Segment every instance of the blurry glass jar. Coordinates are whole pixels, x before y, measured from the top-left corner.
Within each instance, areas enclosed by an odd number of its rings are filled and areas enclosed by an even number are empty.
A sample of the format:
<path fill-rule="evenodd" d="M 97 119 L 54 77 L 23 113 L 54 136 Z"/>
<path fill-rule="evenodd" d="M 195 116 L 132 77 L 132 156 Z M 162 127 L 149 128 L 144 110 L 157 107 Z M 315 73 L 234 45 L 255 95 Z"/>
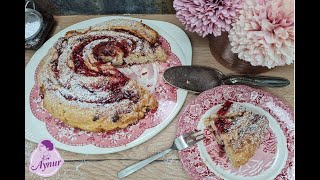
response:
<path fill-rule="evenodd" d="M 25 41 L 29 40 L 35 37 L 40 31 L 43 25 L 43 18 L 41 14 L 37 11 L 35 7 L 35 3 L 32 1 L 27 1 L 25 5 Z M 33 4 L 32 5 L 32 8 L 28 8 L 29 3 Z"/>

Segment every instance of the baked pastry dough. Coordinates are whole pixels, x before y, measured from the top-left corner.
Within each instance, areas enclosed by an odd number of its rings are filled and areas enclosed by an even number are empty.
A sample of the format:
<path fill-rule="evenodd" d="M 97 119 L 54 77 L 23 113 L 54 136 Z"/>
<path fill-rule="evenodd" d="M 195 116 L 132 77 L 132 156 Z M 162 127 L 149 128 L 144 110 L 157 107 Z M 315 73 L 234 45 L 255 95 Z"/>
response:
<path fill-rule="evenodd" d="M 205 124 L 212 128 L 215 139 L 219 145 L 221 145 L 225 151 L 227 156 L 231 162 L 234 167 L 238 168 L 242 165 L 248 162 L 249 159 L 254 155 L 256 151 L 259 147 L 263 139 L 268 127 L 268 120 L 266 116 L 257 114 L 247 110 L 239 104 L 235 104 L 229 101 L 226 101 L 222 108 L 215 114 L 211 115 L 210 117 L 205 120 Z"/>
<path fill-rule="evenodd" d="M 144 88 L 138 85 L 136 81 L 130 79 L 120 72 L 117 68 L 136 64 L 149 63 L 166 60 L 167 56 L 161 45 L 158 34 L 155 30 L 140 22 L 124 19 L 114 19 L 86 29 L 71 31 L 67 32 L 64 37 L 61 37 L 49 51 L 47 55 L 41 60 L 37 77 L 37 82 L 40 89 L 40 94 L 43 99 L 43 107 L 53 116 L 61 120 L 72 127 L 94 132 L 103 132 L 123 128 L 142 119 L 149 110 L 157 110 L 158 103 L 151 93 Z"/>

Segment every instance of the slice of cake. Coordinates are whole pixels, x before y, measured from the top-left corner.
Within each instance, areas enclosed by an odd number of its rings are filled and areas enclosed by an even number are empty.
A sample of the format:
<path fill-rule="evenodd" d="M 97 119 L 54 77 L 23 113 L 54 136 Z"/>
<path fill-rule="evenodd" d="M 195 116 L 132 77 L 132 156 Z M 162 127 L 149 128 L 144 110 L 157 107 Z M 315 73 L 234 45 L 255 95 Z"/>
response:
<path fill-rule="evenodd" d="M 221 145 L 225 151 L 227 156 L 231 162 L 234 167 L 238 168 L 242 165 L 248 162 L 249 159 L 254 155 L 256 151 L 259 147 L 263 139 L 264 135 L 267 130 L 268 126 L 268 120 L 266 116 L 257 114 L 247 110 L 242 106 L 238 104 L 228 101 L 226 101 L 221 109 L 217 113 L 212 115 L 205 120 L 205 124 L 212 128 L 215 139 L 219 145 Z"/>

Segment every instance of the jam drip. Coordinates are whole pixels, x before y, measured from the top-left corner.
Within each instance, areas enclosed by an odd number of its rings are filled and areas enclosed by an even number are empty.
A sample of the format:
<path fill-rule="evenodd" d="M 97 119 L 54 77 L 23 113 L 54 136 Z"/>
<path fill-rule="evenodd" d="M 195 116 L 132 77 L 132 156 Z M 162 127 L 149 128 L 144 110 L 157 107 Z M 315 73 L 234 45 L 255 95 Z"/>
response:
<path fill-rule="evenodd" d="M 221 106 L 224 106 L 220 109 L 219 110 L 217 113 L 218 116 L 222 116 L 225 115 L 233 103 L 234 102 L 227 101 Z"/>
<path fill-rule="evenodd" d="M 220 117 L 214 121 L 214 123 L 219 133 L 219 134 L 226 133 L 232 124 L 231 122 L 230 122 L 226 119 Z"/>
<path fill-rule="evenodd" d="M 227 120 L 229 119 L 227 119 L 221 116 L 224 116 L 228 111 L 233 103 L 234 102 L 227 101 L 221 106 L 223 107 L 219 109 L 217 113 L 218 117 L 214 122 L 215 125 L 217 129 L 219 134 L 224 133 L 226 133 L 231 125 L 233 124 Z"/>
<path fill-rule="evenodd" d="M 59 71 L 57 67 L 58 67 L 58 59 L 56 59 L 50 63 L 53 65 L 51 65 L 51 69 L 54 73 L 55 78 L 58 79 L 59 77 Z"/>

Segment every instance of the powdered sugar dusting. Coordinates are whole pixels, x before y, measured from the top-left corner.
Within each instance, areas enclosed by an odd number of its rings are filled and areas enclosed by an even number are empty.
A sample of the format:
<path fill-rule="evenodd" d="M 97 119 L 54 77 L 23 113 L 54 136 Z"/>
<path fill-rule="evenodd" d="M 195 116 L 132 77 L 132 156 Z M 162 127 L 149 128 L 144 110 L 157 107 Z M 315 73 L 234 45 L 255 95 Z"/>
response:
<path fill-rule="evenodd" d="M 34 22 L 29 22 L 25 23 L 25 39 L 26 39 L 34 35 L 39 30 L 41 25 L 39 21 L 32 21 Z"/>
<path fill-rule="evenodd" d="M 88 107 L 88 103 L 96 103 L 92 106 L 99 108 L 102 107 L 101 102 L 103 104 L 110 99 L 114 91 L 103 88 L 109 85 L 108 82 L 115 82 L 119 81 L 114 76 L 118 76 L 117 73 L 121 74 L 121 72 L 111 69 L 110 65 L 106 64 L 102 64 L 99 68 L 96 64 L 101 62 L 95 60 L 93 53 L 93 49 L 99 44 L 106 42 L 112 42 L 114 41 L 123 43 L 124 42 L 134 49 L 128 49 L 133 52 L 133 56 L 130 55 L 122 58 L 123 54 L 116 52 L 119 57 L 115 57 L 111 62 L 121 64 L 123 63 L 117 61 L 125 61 L 132 62 L 131 58 L 132 58 L 138 55 L 136 53 L 153 53 L 150 44 L 145 40 L 125 32 L 121 32 L 106 30 L 102 30 L 100 31 L 91 31 L 78 34 L 74 34 L 65 38 L 60 38 L 58 42 L 55 45 L 58 55 L 54 55 L 50 63 L 46 65 L 47 72 L 40 75 L 41 76 L 40 81 L 42 81 L 44 89 L 54 91 L 55 96 L 62 98 L 60 99 L 66 98 L 73 105 L 77 105 L 80 107 Z M 98 76 L 88 76 L 75 72 L 75 63 L 74 59 L 76 48 L 89 39 L 89 43 L 84 44 L 83 50 L 79 54 L 84 61 L 84 65 L 91 71 L 112 73 L 112 76 L 96 75 Z M 128 84 L 127 82 L 122 89 L 138 94 L 135 86 L 133 86 L 131 80 Z M 156 60 L 156 56 L 149 56 L 148 57 L 151 63 Z M 57 63 L 55 72 L 51 71 L 52 67 L 52 63 Z"/>

